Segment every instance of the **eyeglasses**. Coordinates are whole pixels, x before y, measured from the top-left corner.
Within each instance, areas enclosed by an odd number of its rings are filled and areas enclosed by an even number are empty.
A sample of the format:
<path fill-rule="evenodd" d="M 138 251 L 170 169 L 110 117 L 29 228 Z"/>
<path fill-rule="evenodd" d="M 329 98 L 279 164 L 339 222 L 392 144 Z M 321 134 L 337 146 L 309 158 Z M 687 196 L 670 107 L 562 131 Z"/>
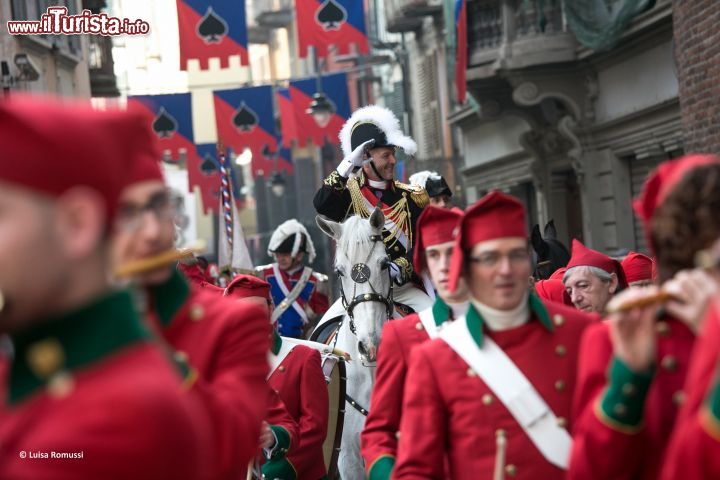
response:
<path fill-rule="evenodd" d="M 477 257 L 468 258 L 470 262 L 475 263 L 484 268 L 493 268 L 499 265 L 499 264 L 503 258 L 507 258 L 511 266 L 515 267 L 529 262 L 530 257 L 529 252 L 525 249 L 517 249 L 519 250 L 514 250 L 506 254 L 502 254 L 499 252 L 487 252 L 482 254 Z"/>
<path fill-rule="evenodd" d="M 143 226 L 145 217 L 144 213 L 151 212 L 159 222 L 175 218 L 177 210 L 177 206 L 170 200 L 169 195 L 165 192 L 154 195 L 145 205 L 136 205 L 127 203 L 120 206 L 115 223 L 117 228 L 125 232 L 134 232 L 138 230 Z"/>

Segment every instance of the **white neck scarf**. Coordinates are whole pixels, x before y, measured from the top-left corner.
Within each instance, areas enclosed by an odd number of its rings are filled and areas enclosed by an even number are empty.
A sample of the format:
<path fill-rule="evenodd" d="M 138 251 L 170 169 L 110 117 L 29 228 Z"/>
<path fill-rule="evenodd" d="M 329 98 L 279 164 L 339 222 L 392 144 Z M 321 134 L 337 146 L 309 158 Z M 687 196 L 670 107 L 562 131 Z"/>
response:
<path fill-rule="evenodd" d="M 499 331 L 511 329 L 525 324 L 528 320 L 530 315 L 528 300 L 528 293 L 526 293 L 518 306 L 511 310 L 497 310 L 481 303 L 474 299 L 471 299 L 472 304 L 477 310 L 483 319 L 489 330 L 494 331 Z"/>
<path fill-rule="evenodd" d="M 455 319 L 459 318 L 461 316 L 465 315 L 469 307 L 469 301 L 465 301 L 458 303 L 452 303 L 446 302 L 452 313 L 452 318 Z"/>
<path fill-rule="evenodd" d="M 373 180 L 368 178 L 368 182 L 371 188 L 378 189 L 384 190 L 387 189 L 388 185 L 388 181 L 379 181 Z"/>

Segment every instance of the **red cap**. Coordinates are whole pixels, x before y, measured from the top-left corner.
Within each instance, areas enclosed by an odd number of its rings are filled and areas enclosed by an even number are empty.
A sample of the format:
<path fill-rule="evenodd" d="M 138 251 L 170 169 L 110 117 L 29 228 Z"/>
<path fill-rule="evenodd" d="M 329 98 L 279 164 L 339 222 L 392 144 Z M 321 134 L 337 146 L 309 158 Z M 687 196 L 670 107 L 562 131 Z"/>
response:
<path fill-rule="evenodd" d="M 476 244 L 486 241 L 501 238 L 516 237 L 527 238 L 527 231 L 525 209 L 521 202 L 514 197 L 495 190 L 486 195 L 473 205 L 467 209 L 458 226 L 458 233 L 455 240 L 456 243 L 451 262 L 449 277 L 449 291 L 454 291 L 461 273 L 464 261 L 464 250 L 472 248 Z"/>
<path fill-rule="evenodd" d="M 177 268 L 191 283 L 199 286 L 203 286 L 207 283 L 211 283 L 209 279 L 203 274 L 202 270 L 198 264 L 190 265 L 179 263 L 177 266 Z"/>
<path fill-rule="evenodd" d="M 634 252 L 630 252 L 621 263 L 628 284 L 639 281 L 652 280 L 653 278 L 653 261 L 649 256 Z"/>
<path fill-rule="evenodd" d="M 259 278 L 252 275 L 242 274 L 238 274 L 225 289 L 225 295 L 235 297 L 236 299 L 240 299 L 255 296 L 270 299 L 270 284 L 267 282 Z"/>
<path fill-rule="evenodd" d="M 545 280 L 539 280 L 535 282 L 535 289 L 537 294 L 541 299 L 572 306 L 572 301 L 566 290 L 564 285 L 560 279 L 547 279 Z"/>
<path fill-rule="evenodd" d="M 608 256 L 584 246 L 579 240 L 573 238 L 572 247 L 572 255 L 570 260 L 566 267 L 568 269 L 579 266 L 591 266 L 599 268 L 609 273 L 614 273 L 618 276 L 619 288 L 627 288 L 627 281 L 621 265 L 618 261 L 613 259 Z"/>
<path fill-rule="evenodd" d="M 116 211 L 119 195 L 137 162 L 148 157 L 156 158 L 152 134 L 149 130 L 148 118 L 138 111 L 104 110 L 93 109 L 87 101 L 69 100 L 59 100 L 51 97 L 15 95 L 0 103 L 0 181 L 11 183 L 53 196 L 59 196 L 72 187 L 85 186 L 97 191 L 104 199 L 108 221 L 112 220 Z"/>
<path fill-rule="evenodd" d="M 699 167 L 715 163 L 720 163 L 720 158 L 713 155 L 701 155 L 695 154 L 664 162 L 653 171 L 644 184 L 641 193 L 633 202 L 633 207 L 638 217 L 642 220 L 648 245 L 653 248 L 650 231 L 651 221 L 655 212 L 675 186 L 690 171 Z"/>
<path fill-rule="evenodd" d="M 423 259 L 424 248 L 449 242 L 454 240 L 458 225 L 463 215 L 462 210 L 448 209 L 432 206 L 427 206 L 418 218 L 415 229 L 416 235 L 416 241 L 413 254 L 413 261 L 416 272 L 422 271 Z"/>

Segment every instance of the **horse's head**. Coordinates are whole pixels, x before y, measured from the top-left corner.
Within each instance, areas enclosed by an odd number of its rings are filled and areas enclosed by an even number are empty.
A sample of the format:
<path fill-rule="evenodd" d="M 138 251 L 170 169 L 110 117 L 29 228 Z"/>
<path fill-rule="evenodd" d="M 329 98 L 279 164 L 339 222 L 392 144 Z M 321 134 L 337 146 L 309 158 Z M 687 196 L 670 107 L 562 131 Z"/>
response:
<path fill-rule="evenodd" d="M 382 327 L 392 313 L 392 287 L 388 267 L 389 261 L 382 238 L 382 231 L 385 219 L 381 210 L 376 208 L 368 220 L 354 215 L 341 224 L 320 216 L 316 216 L 316 222 L 323 232 L 334 239 L 337 244 L 335 268 L 340 280 L 344 306 L 348 314 L 351 331 L 357 336 L 359 352 L 370 361 L 375 360 Z"/>
<path fill-rule="evenodd" d="M 534 270 L 533 277 L 538 280 L 548 278 L 558 269 L 566 265 L 570 259 L 570 254 L 566 247 L 557 239 L 557 233 L 554 225 L 554 221 L 550 220 L 546 225 L 544 231 L 544 238 L 540 232 L 539 225 L 535 225 L 532 231 L 530 241 L 532 248 L 532 257 Z"/>

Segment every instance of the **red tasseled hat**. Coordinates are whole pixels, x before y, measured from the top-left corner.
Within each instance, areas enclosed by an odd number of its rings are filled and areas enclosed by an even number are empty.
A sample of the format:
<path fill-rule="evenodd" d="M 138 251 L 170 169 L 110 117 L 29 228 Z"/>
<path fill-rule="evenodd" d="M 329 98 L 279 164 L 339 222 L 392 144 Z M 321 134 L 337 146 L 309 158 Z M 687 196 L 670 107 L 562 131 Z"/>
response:
<path fill-rule="evenodd" d="M 617 275 L 620 289 L 626 288 L 628 286 L 626 278 L 620 262 L 609 257 L 595 250 L 588 248 L 576 239 L 573 239 L 572 246 L 572 255 L 570 260 L 566 267 L 568 269 L 579 266 L 591 266 L 599 268 L 609 273 L 614 273 Z"/>
<path fill-rule="evenodd" d="M 565 287 L 561 280 L 557 279 L 548 279 L 546 280 L 539 280 L 535 282 L 535 289 L 537 294 L 541 299 L 573 306 L 570 297 L 565 289 Z"/>
<path fill-rule="evenodd" d="M 177 264 L 177 269 L 193 284 L 203 287 L 208 283 L 212 282 L 203 274 L 202 270 L 198 264 L 188 265 L 181 263 Z"/>
<path fill-rule="evenodd" d="M 458 226 L 458 233 L 455 239 L 456 243 L 451 262 L 449 277 L 449 291 L 454 291 L 462 271 L 464 260 L 464 250 L 472 248 L 476 244 L 486 241 L 501 238 L 516 237 L 527 238 L 527 231 L 525 209 L 521 202 L 514 197 L 495 190 L 486 195 L 473 205 L 467 209 Z"/>
<path fill-rule="evenodd" d="M 628 284 L 639 281 L 652 280 L 653 278 L 653 261 L 649 256 L 634 252 L 630 252 L 621 263 Z"/>
<path fill-rule="evenodd" d="M 648 245 L 654 250 L 651 237 L 651 221 L 655 212 L 675 186 L 689 171 L 702 166 L 720 162 L 720 158 L 713 155 L 704 155 L 695 154 L 664 162 L 653 171 L 645 182 L 640 195 L 633 201 L 633 207 L 637 216 L 642 220 Z"/>
<path fill-rule="evenodd" d="M 259 278 L 252 275 L 242 274 L 238 274 L 225 289 L 225 296 L 231 296 L 240 299 L 255 296 L 270 299 L 270 284 L 267 282 Z"/>
<path fill-rule="evenodd" d="M 154 140 L 149 128 L 150 120 L 138 111 L 104 110 L 93 109 L 88 101 L 71 100 L 40 96 L 26 96 L 15 94 L 0 103 L 0 180 L 53 196 L 59 196 L 72 187 L 86 186 L 100 193 L 104 199 L 108 222 L 113 219 L 117 209 L 119 195 L 127 183 L 128 175 L 149 158 L 157 159 Z"/>
<path fill-rule="evenodd" d="M 462 210 L 456 209 L 448 209 L 432 206 L 427 206 L 418 218 L 415 229 L 416 239 L 413 255 L 413 261 L 416 272 L 421 272 L 424 264 L 423 255 L 425 248 L 453 241 L 456 233 L 458 224 L 463 215 Z"/>

